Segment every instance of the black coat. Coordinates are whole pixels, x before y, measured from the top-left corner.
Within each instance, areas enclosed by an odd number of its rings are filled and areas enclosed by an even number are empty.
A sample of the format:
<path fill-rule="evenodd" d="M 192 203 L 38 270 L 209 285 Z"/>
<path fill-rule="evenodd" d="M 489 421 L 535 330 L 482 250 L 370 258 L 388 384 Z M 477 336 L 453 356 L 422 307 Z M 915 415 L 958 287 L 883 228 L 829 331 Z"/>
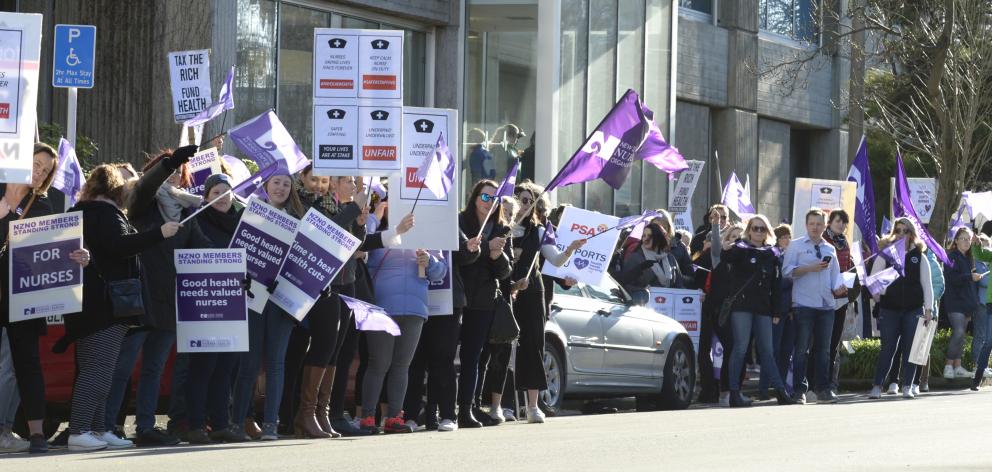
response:
<path fill-rule="evenodd" d="M 478 257 L 474 263 L 462 266 L 461 274 L 464 285 L 467 309 L 482 310 L 492 310 L 495 306 L 494 302 L 498 286 L 498 281 L 509 277 L 512 269 L 511 265 L 510 244 L 505 244 L 503 253 L 499 258 L 493 259 L 489 257 L 487 249 L 489 240 L 509 233 L 509 227 L 496 223 L 484 238 L 484 242 L 480 247 L 480 252 L 485 252 L 484 256 Z M 480 229 L 477 216 L 463 211 L 459 216 L 459 229 L 467 235 L 477 235 Z"/>
<path fill-rule="evenodd" d="M 451 276 L 453 299 L 453 308 L 462 309 L 467 305 L 467 300 L 464 282 L 461 274 L 463 266 L 467 266 L 475 263 L 481 254 L 481 249 L 475 252 L 468 251 L 467 246 L 468 238 L 464 232 L 459 229 L 459 250 L 452 253 L 452 266 Z"/>
<path fill-rule="evenodd" d="M 766 316 L 786 314 L 789 306 L 782 306 L 781 262 L 776 251 L 771 248 L 758 248 L 738 240 L 730 249 L 721 251 L 721 265 L 726 264 L 729 270 L 728 285 L 727 289 L 729 296 L 740 293 L 731 307 L 733 311 L 744 311 Z"/>
<path fill-rule="evenodd" d="M 654 261 L 649 264 L 640 246 L 633 250 L 624 260 L 619 282 L 624 286 L 625 290 L 631 293 L 635 291 L 643 290 L 649 287 L 656 287 L 660 286 L 652 267 Z M 670 252 L 664 254 L 673 270 L 672 277 L 667 288 L 684 288 L 683 277 L 676 256 Z"/>
<path fill-rule="evenodd" d="M 212 243 L 217 248 L 225 248 L 229 247 L 240 219 L 244 209 L 245 208 L 238 205 L 232 205 L 228 212 L 223 213 L 213 208 L 208 208 L 199 213 L 196 217 L 199 226 L 204 234 Z"/>
<path fill-rule="evenodd" d="M 83 211 L 83 233 L 84 245 L 91 253 L 91 263 L 84 269 L 83 298 L 83 309 L 81 313 L 64 316 L 66 336 L 52 349 L 60 353 L 72 342 L 115 324 L 136 324 L 136 319 L 117 319 L 113 317 L 105 282 L 138 277 L 140 271 L 136 256 L 141 252 L 160 244 L 164 239 L 158 227 L 139 233 L 130 223 L 122 211 L 112 204 L 101 201 L 82 201 L 68 211 Z M 147 309 L 150 303 L 146 299 L 143 303 Z"/>
<path fill-rule="evenodd" d="M 32 218 L 50 215 L 56 213 L 53 209 L 50 202 L 46 196 L 38 195 L 31 204 L 32 193 L 28 192 L 18 205 L 18 209 L 12 209 L 4 218 L 0 219 L 0 243 L 7 244 L 9 228 L 11 222 L 21 219 L 18 210 L 22 212 L 27 207 L 27 211 L 22 218 Z M 9 278 L 10 272 L 9 251 L 4 250 L 0 256 L 0 314 L 0 327 L 6 326 L 9 322 Z M 22 328 L 27 328 L 41 336 L 47 332 L 47 324 L 45 318 L 39 318 L 18 322 Z M 5 194 L 6 184 L 0 184 L 0 198 Z"/>
<path fill-rule="evenodd" d="M 969 316 L 974 315 L 979 306 L 980 302 L 977 290 L 977 283 L 973 281 L 972 276 L 974 269 L 974 262 L 972 258 L 963 254 L 958 250 L 948 250 L 948 256 L 953 265 L 944 265 L 945 291 L 942 298 L 943 310 L 948 313 L 962 313 Z"/>

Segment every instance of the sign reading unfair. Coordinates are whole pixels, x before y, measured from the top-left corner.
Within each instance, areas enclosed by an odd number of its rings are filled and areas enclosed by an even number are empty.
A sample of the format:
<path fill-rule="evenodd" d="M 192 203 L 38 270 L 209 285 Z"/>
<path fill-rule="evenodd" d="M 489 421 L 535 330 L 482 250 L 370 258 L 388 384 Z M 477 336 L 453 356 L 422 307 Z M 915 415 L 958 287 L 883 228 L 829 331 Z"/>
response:
<path fill-rule="evenodd" d="M 10 301 L 10 322 L 74 313 L 82 311 L 82 266 L 70 260 L 69 255 L 82 247 L 82 212 L 71 212 L 62 214 L 18 220 L 10 222 L 9 244 L 10 252 L 8 297 Z"/>
<path fill-rule="evenodd" d="M 181 123 L 193 117 L 208 107 L 212 99 L 209 69 L 209 50 L 197 50 L 193 51 L 170 52 L 168 56 L 175 122 Z"/>
<path fill-rule="evenodd" d="M 195 352 L 247 352 L 249 341 L 246 298 L 242 284 L 246 271 L 246 251 L 242 249 L 178 249 L 174 254 L 177 277 L 176 281 L 177 351 L 182 353 Z"/>
<path fill-rule="evenodd" d="M 561 252 L 573 242 L 578 239 L 588 239 L 587 243 L 575 252 L 569 260 L 559 268 L 547 262 L 543 265 L 542 273 L 554 277 L 561 278 L 572 277 L 581 282 L 595 286 L 603 285 L 611 258 L 620 232 L 615 227 L 620 219 L 616 217 L 569 206 L 564 212 L 558 228 L 556 245 Z M 589 238 L 597 234 L 595 238 Z"/>

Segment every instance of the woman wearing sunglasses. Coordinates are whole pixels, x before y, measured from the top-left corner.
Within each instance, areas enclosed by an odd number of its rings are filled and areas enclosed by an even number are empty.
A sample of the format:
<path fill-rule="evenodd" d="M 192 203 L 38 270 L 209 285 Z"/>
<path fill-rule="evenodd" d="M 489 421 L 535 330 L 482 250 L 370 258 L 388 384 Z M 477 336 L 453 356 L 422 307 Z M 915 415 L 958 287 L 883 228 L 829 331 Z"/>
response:
<path fill-rule="evenodd" d="M 753 331 L 762 372 L 767 372 L 769 382 L 775 390 L 779 405 L 787 405 L 795 403 L 786 390 L 784 382 L 778 371 L 773 348 L 773 324 L 778 324 L 788 308 L 782 306 L 781 287 L 781 263 L 776 252 L 772 246 L 775 241 L 768 218 L 759 214 L 751 218 L 745 228 L 741 239 L 721 250 L 721 262 L 728 265 L 729 275 L 726 282 L 730 285 L 728 291 L 734 299 L 731 309 L 729 321 L 734 341 L 730 352 L 728 365 L 729 371 L 728 376 L 730 395 L 729 402 L 732 407 L 750 406 L 751 402 L 741 395 L 741 377 L 749 340 Z"/>

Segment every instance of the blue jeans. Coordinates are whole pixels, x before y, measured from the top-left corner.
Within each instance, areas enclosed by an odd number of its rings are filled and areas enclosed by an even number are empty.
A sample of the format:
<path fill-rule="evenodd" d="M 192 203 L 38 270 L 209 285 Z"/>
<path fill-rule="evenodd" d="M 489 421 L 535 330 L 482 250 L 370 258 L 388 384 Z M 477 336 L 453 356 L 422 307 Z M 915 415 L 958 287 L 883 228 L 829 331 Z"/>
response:
<path fill-rule="evenodd" d="M 779 319 L 781 320 L 776 324 L 772 323 L 772 345 L 773 355 L 776 362 L 776 368 L 783 383 L 786 382 L 790 363 L 792 362 L 792 358 L 795 342 L 795 331 L 794 322 L 790 315 Z M 762 366 L 759 382 L 759 390 L 766 391 L 770 384 L 770 379 L 769 370 Z M 787 390 L 791 391 L 791 386 L 786 385 Z"/>
<path fill-rule="evenodd" d="M 240 353 L 240 367 L 234 390 L 233 410 L 231 419 L 233 424 L 244 424 L 253 395 L 253 390 L 264 355 L 266 371 L 264 415 L 264 422 L 277 424 L 285 373 L 285 357 L 290 335 L 296 321 L 270 301 L 265 307 L 262 314 L 249 311 L 249 351 Z"/>
<path fill-rule="evenodd" d="M 981 304 L 972 318 L 973 328 L 973 335 L 972 353 L 976 363 L 980 363 L 984 360 L 980 358 L 981 353 L 986 350 L 986 344 L 992 344 L 992 323 L 989 319 L 992 308 L 992 304 L 989 305 Z M 986 353 L 983 364 L 987 367 L 988 361 L 988 356 Z"/>
<path fill-rule="evenodd" d="M 772 321 L 770 316 L 756 315 L 750 312 L 732 312 L 730 320 L 734 341 L 729 360 L 729 386 L 731 391 L 739 391 L 741 386 L 741 375 L 748 346 L 748 342 L 736 342 L 750 339 L 753 330 L 755 340 L 755 344 L 762 373 L 767 372 L 773 388 L 784 390 L 785 386 L 778 372 L 773 352 L 773 344 Z"/>
<path fill-rule="evenodd" d="M 175 341 L 175 332 L 160 330 L 142 330 L 126 336 L 118 357 L 105 410 L 105 425 L 108 431 L 112 431 L 125 394 L 126 387 L 140 353 L 142 357 L 142 364 L 136 399 L 136 430 L 139 432 L 155 428 L 155 416 L 159 395 L 161 377 Z"/>
<path fill-rule="evenodd" d="M 830 343 L 834 320 L 834 309 L 819 309 L 804 307 L 797 307 L 795 312 L 796 332 L 796 341 L 793 361 L 794 393 L 807 393 L 811 384 L 818 390 L 827 389 L 830 385 Z M 817 349 L 812 353 L 816 376 L 815 383 L 806 378 L 807 364 L 811 348 L 814 343 L 814 338 Z"/>
<path fill-rule="evenodd" d="M 881 386 L 896 361 L 894 357 L 897 347 L 901 345 L 902 355 L 902 371 L 903 387 L 911 387 L 915 376 L 916 365 L 909 362 L 909 358 L 918 322 L 918 317 L 922 315 L 922 307 L 909 310 L 893 310 L 881 308 L 878 323 L 881 334 L 881 351 L 875 370 L 874 385 Z"/>

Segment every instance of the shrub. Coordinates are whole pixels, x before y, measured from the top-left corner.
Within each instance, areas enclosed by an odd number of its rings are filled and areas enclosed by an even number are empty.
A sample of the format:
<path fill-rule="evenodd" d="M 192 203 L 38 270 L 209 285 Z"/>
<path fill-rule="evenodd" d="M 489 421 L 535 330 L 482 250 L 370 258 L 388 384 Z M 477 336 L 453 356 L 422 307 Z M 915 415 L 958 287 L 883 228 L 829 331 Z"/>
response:
<path fill-rule="evenodd" d="M 870 379 L 874 377 L 874 372 L 881 349 L 880 339 L 856 339 L 851 341 L 851 345 L 854 351 L 853 355 L 844 353 L 839 376 L 844 379 Z M 930 376 L 936 376 L 942 375 L 947 347 L 951 334 L 951 329 L 943 329 L 937 331 L 930 353 Z M 971 350 L 972 336 L 966 336 L 964 350 L 962 357 L 962 365 L 969 370 L 974 369 L 975 365 Z"/>

